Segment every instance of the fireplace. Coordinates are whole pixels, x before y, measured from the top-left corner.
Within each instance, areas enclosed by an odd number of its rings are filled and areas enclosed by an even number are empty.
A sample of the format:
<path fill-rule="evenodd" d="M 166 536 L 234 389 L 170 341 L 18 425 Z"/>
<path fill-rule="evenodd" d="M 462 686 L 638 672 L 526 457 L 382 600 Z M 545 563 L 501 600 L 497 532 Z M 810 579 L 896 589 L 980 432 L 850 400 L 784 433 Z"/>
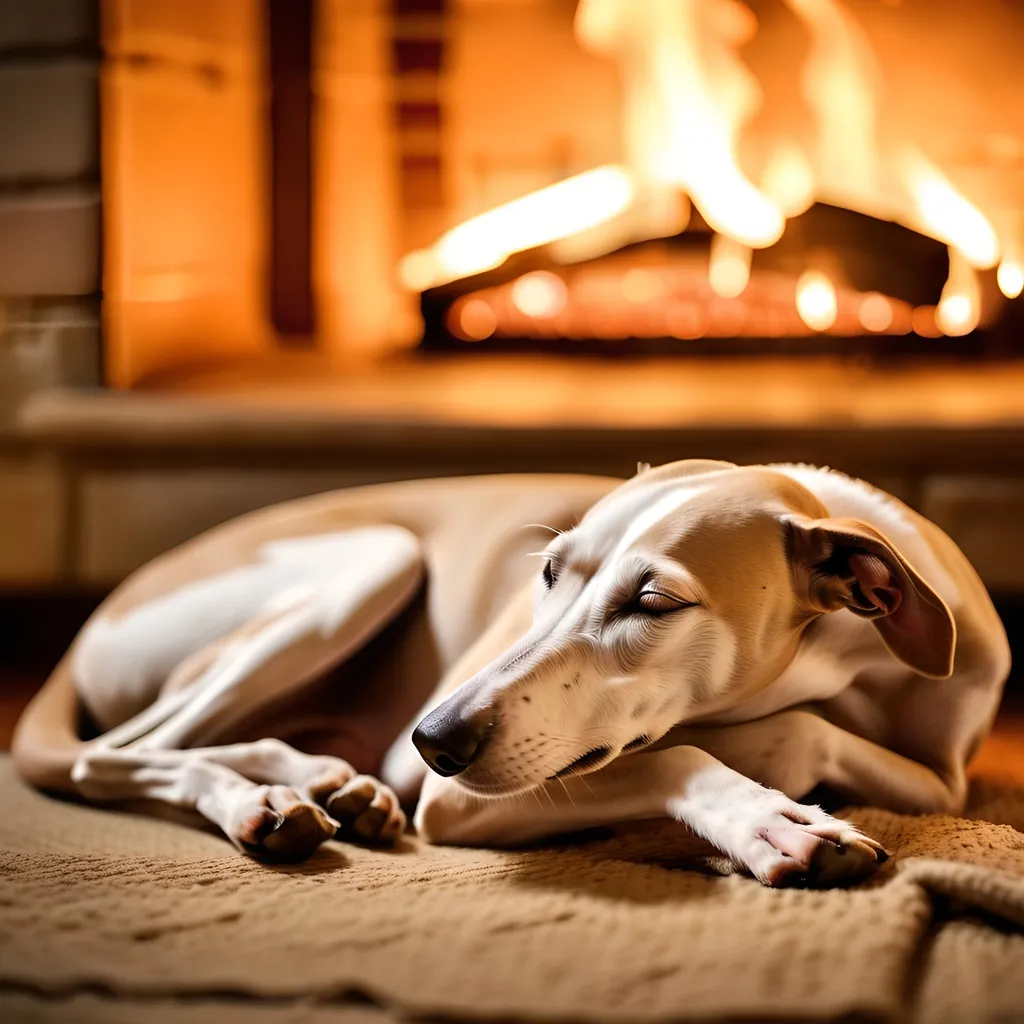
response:
<path fill-rule="evenodd" d="M 450 228 L 432 244 L 406 255 L 399 267 L 406 285 L 422 289 L 423 349 L 640 354 L 823 353 L 881 355 L 1000 355 L 1021 347 L 1020 318 L 1006 307 L 1022 287 L 1020 104 L 1009 81 L 995 93 L 987 127 L 967 111 L 980 76 L 995 80 L 1022 35 L 1022 15 L 1009 5 L 831 0 L 777 0 L 745 3 L 717 0 L 581 0 L 560 30 L 576 44 L 563 59 L 585 68 L 586 55 L 611 60 L 619 75 L 616 101 L 599 91 L 568 103 L 590 125 L 605 107 L 603 150 L 617 153 L 617 161 L 559 176 L 550 184 L 489 207 Z M 928 81 L 947 112 L 938 118 Z"/>
<path fill-rule="evenodd" d="M 1024 254 L 1024 140 L 1016 53 L 1024 36 L 1024 9 L 990 0 L 542 0 L 225 0 L 216 4 L 167 0 L 107 0 L 103 22 L 106 63 L 103 81 L 106 368 L 115 387 L 153 386 L 203 368 L 283 366 L 324 379 L 410 351 L 648 355 L 807 354 L 1019 355 Z"/>

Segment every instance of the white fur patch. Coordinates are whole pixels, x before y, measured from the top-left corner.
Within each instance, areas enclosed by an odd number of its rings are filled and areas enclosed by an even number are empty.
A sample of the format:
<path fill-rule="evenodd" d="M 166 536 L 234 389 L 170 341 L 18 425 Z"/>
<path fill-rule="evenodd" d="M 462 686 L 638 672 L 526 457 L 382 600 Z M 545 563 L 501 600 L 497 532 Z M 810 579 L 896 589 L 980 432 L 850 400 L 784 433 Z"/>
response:
<path fill-rule="evenodd" d="M 621 556 L 652 529 L 669 516 L 702 493 L 710 489 L 709 485 L 674 486 L 673 488 L 637 516 L 624 532 L 613 556 Z"/>
<path fill-rule="evenodd" d="M 418 538 L 402 528 L 386 526 L 364 528 L 273 542 L 260 549 L 257 562 L 188 583 L 133 609 L 117 621 L 101 615 L 87 625 L 77 646 L 72 669 L 80 694 L 100 724 L 107 728 L 154 700 L 157 690 L 185 658 L 254 619 L 300 606 L 316 593 L 315 629 L 328 636 L 363 600 L 420 559 Z"/>

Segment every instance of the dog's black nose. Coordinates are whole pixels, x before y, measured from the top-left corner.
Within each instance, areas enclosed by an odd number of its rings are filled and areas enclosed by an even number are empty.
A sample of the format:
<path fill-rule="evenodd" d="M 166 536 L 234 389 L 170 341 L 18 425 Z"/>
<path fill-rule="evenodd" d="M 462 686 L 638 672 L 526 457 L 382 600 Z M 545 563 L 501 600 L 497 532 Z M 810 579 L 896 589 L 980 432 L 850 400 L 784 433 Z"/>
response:
<path fill-rule="evenodd" d="M 491 717 L 488 710 L 464 713 L 445 702 L 424 718 L 415 729 L 412 738 L 414 744 L 429 767 L 439 775 L 447 777 L 456 775 L 467 769 L 477 755 L 490 727 Z"/>

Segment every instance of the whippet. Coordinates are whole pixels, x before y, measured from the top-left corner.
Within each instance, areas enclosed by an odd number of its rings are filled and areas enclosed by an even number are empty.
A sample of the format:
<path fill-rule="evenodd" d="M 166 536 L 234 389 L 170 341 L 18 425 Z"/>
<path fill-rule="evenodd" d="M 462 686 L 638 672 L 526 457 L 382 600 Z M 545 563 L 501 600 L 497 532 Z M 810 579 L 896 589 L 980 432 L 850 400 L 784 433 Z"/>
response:
<path fill-rule="evenodd" d="M 955 812 L 965 799 L 965 767 L 992 723 L 1009 668 L 1008 641 L 985 588 L 959 549 L 938 528 L 889 495 L 839 473 L 796 465 L 753 467 L 693 460 L 642 470 L 628 482 L 587 476 L 523 475 L 409 482 L 341 491 L 268 508 L 222 525 L 143 567 L 114 592 L 91 618 L 19 724 L 13 754 L 24 777 L 41 788 L 74 792 L 95 803 L 124 802 L 157 811 L 172 807 L 218 826 L 243 852 L 301 858 L 332 837 L 389 842 L 407 827 L 402 807 L 418 799 L 414 827 L 430 842 L 490 846 L 518 845 L 589 827 L 668 816 L 706 839 L 730 860 L 769 885 L 806 876 L 824 883 L 867 875 L 886 854 L 850 822 L 798 801 L 821 785 L 850 800 L 907 812 Z M 81 739 L 80 712 L 95 736 Z"/>

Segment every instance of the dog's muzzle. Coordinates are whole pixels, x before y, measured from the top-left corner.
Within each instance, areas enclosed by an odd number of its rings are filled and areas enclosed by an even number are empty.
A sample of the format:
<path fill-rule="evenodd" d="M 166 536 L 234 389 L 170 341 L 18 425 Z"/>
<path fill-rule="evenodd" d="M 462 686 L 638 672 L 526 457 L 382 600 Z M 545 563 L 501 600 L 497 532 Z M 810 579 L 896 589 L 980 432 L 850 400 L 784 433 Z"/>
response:
<path fill-rule="evenodd" d="M 469 767 L 480 752 L 482 745 L 492 726 L 492 713 L 489 709 L 471 710 L 459 707 L 456 698 L 449 698 L 420 722 L 413 733 L 412 739 L 415 746 L 429 767 L 436 773 L 446 778 L 462 773 Z"/>

